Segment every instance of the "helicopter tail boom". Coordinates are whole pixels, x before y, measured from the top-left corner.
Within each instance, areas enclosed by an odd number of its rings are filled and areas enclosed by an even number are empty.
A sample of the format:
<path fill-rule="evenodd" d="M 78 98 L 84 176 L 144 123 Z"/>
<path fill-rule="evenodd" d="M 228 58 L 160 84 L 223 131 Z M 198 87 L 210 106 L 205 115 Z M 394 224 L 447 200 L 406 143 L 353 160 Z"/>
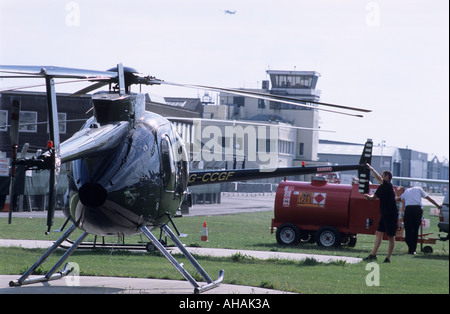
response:
<path fill-rule="evenodd" d="M 370 163 L 372 152 L 372 140 L 368 139 L 364 147 L 359 164 L 350 165 L 322 166 L 298 167 L 277 168 L 272 170 L 252 169 L 215 170 L 195 171 L 191 171 L 189 177 L 188 186 L 239 181 L 280 177 L 310 174 L 334 172 L 356 170 L 358 170 L 358 175 L 364 190 L 366 185 L 368 186 L 368 177 L 366 163 Z"/>
<path fill-rule="evenodd" d="M 245 169 L 221 170 L 191 171 L 189 179 L 188 186 L 239 181 L 261 179 L 308 174 L 335 172 L 341 171 L 359 170 L 362 165 L 343 165 L 341 166 L 321 166 L 276 168 L 272 171 L 257 169 Z"/>

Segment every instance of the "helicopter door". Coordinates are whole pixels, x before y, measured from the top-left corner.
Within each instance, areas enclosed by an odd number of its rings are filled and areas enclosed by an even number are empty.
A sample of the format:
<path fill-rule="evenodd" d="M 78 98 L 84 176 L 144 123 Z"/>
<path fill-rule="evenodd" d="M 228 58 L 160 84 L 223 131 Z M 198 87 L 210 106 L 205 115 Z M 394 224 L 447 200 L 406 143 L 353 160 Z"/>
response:
<path fill-rule="evenodd" d="M 174 191 L 175 187 L 175 168 L 173 156 L 172 146 L 168 135 L 163 135 L 161 139 L 161 151 L 162 177 L 165 189 L 165 190 L 170 191 Z"/>

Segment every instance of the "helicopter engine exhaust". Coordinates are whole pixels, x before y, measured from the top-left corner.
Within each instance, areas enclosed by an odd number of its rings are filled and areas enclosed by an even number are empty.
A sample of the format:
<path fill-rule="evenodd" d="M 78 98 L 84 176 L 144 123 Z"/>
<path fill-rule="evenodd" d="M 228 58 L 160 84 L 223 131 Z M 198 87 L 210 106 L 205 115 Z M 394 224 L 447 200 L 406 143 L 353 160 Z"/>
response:
<path fill-rule="evenodd" d="M 93 207 L 98 207 L 104 204 L 107 198 L 107 192 L 104 187 L 97 183 L 84 183 L 80 188 L 78 192 L 79 198 L 82 204 L 86 206 Z"/>

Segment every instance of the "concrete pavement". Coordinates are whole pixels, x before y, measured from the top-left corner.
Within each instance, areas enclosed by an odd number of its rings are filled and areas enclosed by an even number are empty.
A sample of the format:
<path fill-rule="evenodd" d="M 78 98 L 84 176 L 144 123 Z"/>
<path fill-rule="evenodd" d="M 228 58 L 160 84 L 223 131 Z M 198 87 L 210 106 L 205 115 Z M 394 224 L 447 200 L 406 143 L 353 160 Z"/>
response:
<path fill-rule="evenodd" d="M 260 251 L 233 249 L 203 248 L 194 247 L 185 247 L 192 255 L 222 257 L 229 257 L 237 254 L 263 260 L 268 259 L 275 259 L 299 261 L 311 258 L 323 263 L 328 263 L 338 261 L 344 261 L 350 264 L 358 263 L 362 261 L 362 259 L 353 257 L 337 256 L 314 254 L 290 253 L 284 252 Z M 37 240 L 26 240 L 4 239 L 0 239 L 0 247 L 21 247 L 30 249 L 33 248 L 49 248 L 53 243 L 53 241 Z M 166 248 L 172 254 L 182 254 L 178 248 L 174 247 Z"/>
<path fill-rule="evenodd" d="M 61 279 L 43 283 L 37 283 L 20 287 L 9 287 L 9 281 L 18 279 L 20 275 L 0 275 L 0 294 L 112 294 L 194 294 L 194 289 L 188 281 L 135 278 L 105 277 L 81 276 L 77 285 L 73 285 L 73 277 L 69 276 Z M 240 254 L 258 259 L 275 259 L 302 260 L 308 258 L 313 258 L 318 261 L 327 263 L 338 260 L 344 260 L 348 263 L 358 263 L 362 260 L 358 258 L 335 256 L 261 251 L 240 250 L 205 248 L 191 248 L 187 248 L 192 254 L 201 255 L 225 257 Z M 222 284 L 211 290 L 210 289 L 202 294 L 281 294 L 287 292 L 255 287 L 224 284 Z M 0 239 L 0 247 L 47 248 L 53 244 L 53 241 L 33 240 L 22 240 Z M 181 253 L 175 247 L 168 250 L 173 254 Z"/>
<path fill-rule="evenodd" d="M 75 280 L 73 276 L 68 276 L 61 279 L 51 281 L 43 283 L 38 283 L 17 287 L 9 287 L 9 281 L 18 279 L 20 275 L 0 275 L 0 295 L 5 294 L 193 294 L 194 290 L 192 286 L 188 281 L 155 279 L 135 278 L 110 277 L 88 276 L 80 276 Z M 204 292 L 202 294 L 292 294 L 289 292 L 280 291 L 256 287 L 222 284 L 215 288 Z M 31 278 L 40 276 L 29 276 Z"/>
<path fill-rule="evenodd" d="M 340 256 L 336 256 L 313 254 L 290 253 L 284 252 L 261 251 L 230 249 L 204 248 L 192 247 L 186 247 L 191 254 L 203 256 L 228 257 L 239 254 L 261 260 L 272 259 L 286 260 L 301 261 L 307 259 L 314 259 L 318 261 L 318 262 L 327 263 L 338 261 L 344 261 L 347 263 L 352 264 L 361 262 L 363 260 L 359 258 Z M 182 253 L 176 248 L 170 250 L 172 254 Z"/>
<path fill-rule="evenodd" d="M 20 287 L 9 287 L 9 282 L 18 280 L 19 275 L 0 275 L 0 294 L 193 294 L 194 290 L 191 284 L 187 281 L 137 278 L 109 277 L 85 276 L 79 276 L 76 282 L 73 277 L 69 276 L 56 280 L 43 283 L 37 283 Z M 204 292 L 201 294 L 285 294 L 290 292 L 247 286 L 222 284 L 215 288 Z M 0 247 L 46 248 L 52 245 L 53 241 L 0 239 Z M 217 255 L 219 251 L 208 249 L 207 255 Z M 196 248 L 192 253 L 201 254 L 201 249 Z M 173 254 L 178 252 L 175 250 L 171 250 Z M 220 256 L 226 256 L 223 251 Z M 31 278 L 40 276 L 29 276 Z"/>

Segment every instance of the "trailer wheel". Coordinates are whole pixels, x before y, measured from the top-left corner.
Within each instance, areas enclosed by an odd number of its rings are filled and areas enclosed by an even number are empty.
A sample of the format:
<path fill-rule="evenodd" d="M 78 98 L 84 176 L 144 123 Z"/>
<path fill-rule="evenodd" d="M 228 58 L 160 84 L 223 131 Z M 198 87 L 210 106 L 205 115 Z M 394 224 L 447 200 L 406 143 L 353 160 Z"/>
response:
<path fill-rule="evenodd" d="M 325 247 L 339 247 L 341 244 L 341 236 L 339 232 L 334 227 L 330 226 L 325 226 L 320 228 L 317 232 L 316 237 L 316 242 L 318 246 Z"/>
<path fill-rule="evenodd" d="M 300 242 L 301 238 L 301 234 L 299 229 L 298 228 L 298 227 L 293 224 L 289 223 L 286 223 L 281 225 L 281 226 L 277 228 L 276 237 L 278 244 L 283 245 L 296 245 Z"/>
<path fill-rule="evenodd" d="M 342 236 L 342 245 L 345 245 L 349 247 L 354 247 L 356 245 L 357 241 L 357 235 L 355 234 L 346 234 Z"/>

